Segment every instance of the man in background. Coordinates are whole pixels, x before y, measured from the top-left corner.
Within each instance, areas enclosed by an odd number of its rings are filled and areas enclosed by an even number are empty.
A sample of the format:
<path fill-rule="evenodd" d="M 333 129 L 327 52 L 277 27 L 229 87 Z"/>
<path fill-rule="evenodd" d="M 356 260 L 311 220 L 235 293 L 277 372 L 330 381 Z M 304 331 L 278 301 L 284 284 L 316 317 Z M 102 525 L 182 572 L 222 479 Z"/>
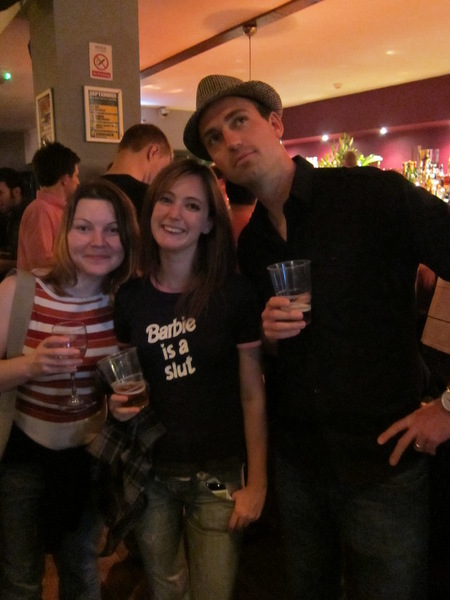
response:
<path fill-rule="evenodd" d="M 149 185 L 161 169 L 170 163 L 173 157 L 172 149 L 166 136 L 159 128 L 151 124 L 136 124 L 129 128 L 124 134 L 119 144 L 116 158 L 103 176 L 116 185 L 130 198 L 136 208 L 138 218 L 140 215 L 144 198 Z"/>
<path fill-rule="evenodd" d="M 227 180 L 225 184 L 225 188 L 229 204 L 229 212 L 236 246 L 241 232 L 250 219 L 256 203 L 256 199 L 252 193 L 245 188 Z"/>
<path fill-rule="evenodd" d="M 213 163 L 210 167 L 211 169 L 214 173 L 218 181 L 219 187 L 221 191 L 224 201 L 228 209 L 229 207 L 229 202 L 226 189 L 226 181 L 220 169 L 214 164 Z"/>
<path fill-rule="evenodd" d="M 22 177 L 20 172 L 10 168 L 5 167 L 0 169 L 0 280 L 2 280 L 6 273 L 12 268 L 16 266 L 19 229 L 21 218 L 26 206 L 25 200 L 22 189 Z"/>
<path fill-rule="evenodd" d="M 29 270 L 38 267 L 48 266 L 52 260 L 54 241 L 60 225 L 64 208 L 68 198 L 74 193 L 79 184 L 79 157 L 70 149 L 57 142 L 53 142 L 41 147 L 33 156 L 32 165 L 35 176 L 40 187 L 36 195 L 36 199 L 31 202 L 24 211 L 20 224 L 17 263 L 18 269 Z"/>

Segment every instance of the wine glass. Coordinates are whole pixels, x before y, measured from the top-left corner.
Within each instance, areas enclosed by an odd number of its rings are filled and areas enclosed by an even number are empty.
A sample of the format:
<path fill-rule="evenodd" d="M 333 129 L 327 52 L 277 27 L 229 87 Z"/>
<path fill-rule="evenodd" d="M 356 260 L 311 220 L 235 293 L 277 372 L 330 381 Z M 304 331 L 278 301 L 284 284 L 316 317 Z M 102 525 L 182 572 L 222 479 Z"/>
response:
<path fill-rule="evenodd" d="M 76 348 L 79 350 L 81 358 L 85 355 L 87 348 L 87 330 L 85 324 L 79 321 L 64 321 L 58 323 L 53 326 L 52 331 L 53 334 L 63 336 L 68 338 L 67 347 Z M 75 378 L 75 373 L 71 371 L 71 396 L 67 406 L 71 408 L 79 408 L 82 404 L 78 394 Z"/>

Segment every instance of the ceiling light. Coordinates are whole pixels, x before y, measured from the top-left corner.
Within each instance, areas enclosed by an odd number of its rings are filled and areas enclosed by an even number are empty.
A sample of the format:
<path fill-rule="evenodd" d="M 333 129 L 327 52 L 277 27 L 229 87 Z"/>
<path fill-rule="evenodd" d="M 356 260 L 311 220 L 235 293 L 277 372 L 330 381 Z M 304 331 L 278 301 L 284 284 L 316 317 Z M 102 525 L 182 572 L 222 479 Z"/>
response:
<path fill-rule="evenodd" d="M 384 127 L 384 126 L 380 128 L 380 133 L 381 135 L 385 135 L 388 131 L 387 127 Z"/>
<path fill-rule="evenodd" d="M 325 142 L 328 141 L 329 137 L 328 134 L 323 134 L 321 139 Z"/>

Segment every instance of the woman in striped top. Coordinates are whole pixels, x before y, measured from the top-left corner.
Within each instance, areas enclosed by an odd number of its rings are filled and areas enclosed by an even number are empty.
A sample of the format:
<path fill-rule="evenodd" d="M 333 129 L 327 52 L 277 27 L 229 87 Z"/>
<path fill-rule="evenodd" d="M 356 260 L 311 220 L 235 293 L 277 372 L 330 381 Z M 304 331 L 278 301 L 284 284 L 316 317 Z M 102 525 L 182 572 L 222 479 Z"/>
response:
<path fill-rule="evenodd" d="M 54 266 L 48 271 L 35 272 L 35 291 L 32 312 L 21 357 L 0 360 L 0 392 L 17 387 L 15 422 L 0 467 L 0 585 L 2 600 L 41 599 L 45 551 L 53 552 L 60 580 L 60 599 L 100 600 L 100 589 L 96 561 L 101 522 L 91 502 L 89 479 L 89 460 L 85 448 L 102 427 L 106 414 L 104 396 L 95 387 L 96 362 L 103 357 L 118 350 L 112 320 L 112 294 L 134 271 L 138 232 L 134 209 L 130 201 L 118 188 L 102 180 L 81 186 L 67 204 L 56 245 Z M 9 323 L 16 284 L 16 276 L 6 277 L 0 288 L 0 356 L 5 357 Z M 67 347 L 69 338 L 52 334 L 53 324 L 67 320 L 83 322 L 87 330 L 87 350 L 83 358 L 78 349 Z M 80 405 L 67 408 L 71 393 L 71 373 L 75 375 Z"/>

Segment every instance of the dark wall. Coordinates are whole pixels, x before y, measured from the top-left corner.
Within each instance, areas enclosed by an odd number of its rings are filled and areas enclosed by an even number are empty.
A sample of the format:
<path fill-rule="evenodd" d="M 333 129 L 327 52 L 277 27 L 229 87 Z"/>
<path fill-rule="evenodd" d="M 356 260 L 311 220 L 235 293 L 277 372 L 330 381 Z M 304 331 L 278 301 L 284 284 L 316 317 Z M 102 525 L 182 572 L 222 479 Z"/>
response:
<path fill-rule="evenodd" d="M 283 119 L 285 127 L 284 142 L 290 154 L 300 153 L 305 156 L 316 156 L 320 158 L 330 151 L 332 145 L 343 131 L 353 135 L 355 146 L 364 154 L 374 153 L 383 156 L 382 167 L 400 169 L 404 161 L 417 159 L 417 146 L 440 149 L 439 160 L 447 168 L 450 152 L 450 74 L 439 77 L 420 81 L 322 101 L 285 109 Z M 320 140 L 324 132 L 330 135 L 330 141 L 325 143 Z M 388 129 L 386 136 L 380 136 L 379 129 L 385 125 Z"/>

